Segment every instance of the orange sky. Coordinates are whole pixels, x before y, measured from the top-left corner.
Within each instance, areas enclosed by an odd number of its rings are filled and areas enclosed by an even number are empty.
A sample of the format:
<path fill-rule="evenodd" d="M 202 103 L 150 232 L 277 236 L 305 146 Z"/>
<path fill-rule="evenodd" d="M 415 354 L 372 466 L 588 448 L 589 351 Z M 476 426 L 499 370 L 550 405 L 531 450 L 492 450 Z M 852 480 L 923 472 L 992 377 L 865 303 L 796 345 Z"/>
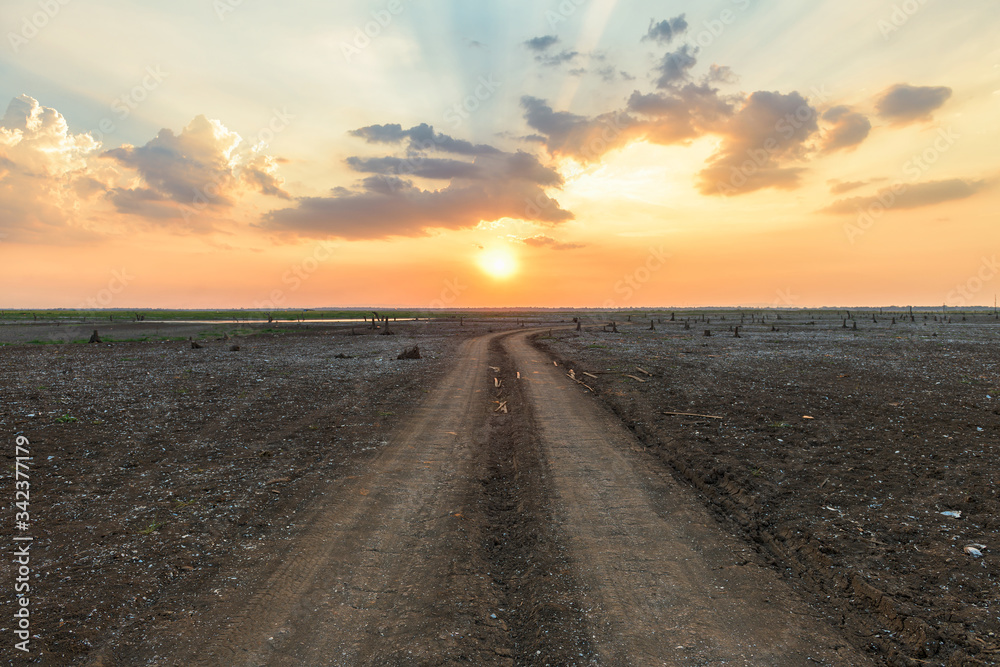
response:
<path fill-rule="evenodd" d="M 40 30 L 29 26 L 36 4 L 17 0 L 0 8 L 9 43 L 0 57 L 1 92 L 11 102 L 0 126 L 0 307 L 247 308 L 355 307 L 622 307 L 732 305 L 803 307 L 827 305 L 991 305 L 1000 287 L 996 226 L 1000 96 L 999 18 L 987 0 L 970 1 L 960 14 L 942 3 L 915 4 L 912 12 L 855 1 L 798 6 L 734 0 L 714 6 L 595 0 L 546 7 L 526 2 L 484 3 L 306 3 L 298 10 L 187 0 L 156 9 L 116 0 L 64 5 Z"/>

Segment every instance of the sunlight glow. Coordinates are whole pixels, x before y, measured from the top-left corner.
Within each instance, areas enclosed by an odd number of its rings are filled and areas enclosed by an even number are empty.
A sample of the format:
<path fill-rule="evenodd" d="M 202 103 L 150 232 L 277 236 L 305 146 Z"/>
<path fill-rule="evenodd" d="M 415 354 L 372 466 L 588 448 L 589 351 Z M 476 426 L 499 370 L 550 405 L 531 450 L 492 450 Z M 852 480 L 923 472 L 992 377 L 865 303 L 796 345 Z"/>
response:
<path fill-rule="evenodd" d="M 510 277 L 517 271 L 518 265 L 516 259 L 510 250 L 505 248 L 495 248 L 486 250 L 478 257 L 478 264 L 483 271 L 492 277 L 498 279 L 505 279 Z"/>

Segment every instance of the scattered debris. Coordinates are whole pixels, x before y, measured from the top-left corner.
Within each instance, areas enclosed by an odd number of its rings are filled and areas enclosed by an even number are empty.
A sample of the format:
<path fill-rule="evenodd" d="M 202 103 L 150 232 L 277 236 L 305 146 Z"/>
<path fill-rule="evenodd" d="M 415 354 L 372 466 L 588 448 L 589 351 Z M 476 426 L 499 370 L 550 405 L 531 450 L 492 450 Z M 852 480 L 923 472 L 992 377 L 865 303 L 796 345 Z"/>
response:
<path fill-rule="evenodd" d="M 963 512 L 959 511 L 944 511 L 939 513 L 942 515 L 954 518 L 961 518 Z"/>
<path fill-rule="evenodd" d="M 698 417 L 712 419 L 724 419 L 724 417 L 720 416 L 705 415 L 701 414 L 681 412 L 667 412 L 665 411 L 660 413 L 662 414 L 672 416 L 683 416 Z"/>

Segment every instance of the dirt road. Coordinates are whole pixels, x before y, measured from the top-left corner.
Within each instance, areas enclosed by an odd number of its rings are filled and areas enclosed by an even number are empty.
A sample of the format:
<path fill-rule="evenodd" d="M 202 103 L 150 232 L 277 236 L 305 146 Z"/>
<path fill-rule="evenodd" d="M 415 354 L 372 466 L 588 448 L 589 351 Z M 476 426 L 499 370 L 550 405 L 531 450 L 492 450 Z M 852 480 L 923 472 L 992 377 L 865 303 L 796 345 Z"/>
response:
<path fill-rule="evenodd" d="M 547 357 L 529 345 L 524 335 L 508 338 L 506 347 L 524 378 L 536 425 L 551 473 L 561 532 L 576 564 L 589 608 L 588 620 L 596 636 L 594 644 L 604 664 L 665 665 L 718 664 L 798 665 L 809 664 L 869 664 L 826 626 L 772 571 L 762 568 L 745 546 L 724 532 L 690 493 L 635 452 L 640 449 L 630 433 Z"/>
<path fill-rule="evenodd" d="M 91 664 L 234 665 L 588 664 L 629 665 L 768 664 L 775 665 L 868 664 L 747 547 L 724 532 L 692 495 L 637 452 L 638 445 L 620 424 L 519 334 L 485 336 L 465 342 L 448 376 L 433 389 L 368 468 L 352 478 L 332 480 L 300 523 L 306 527 L 284 551 L 222 567 L 204 613 L 135 630 L 97 653 Z"/>

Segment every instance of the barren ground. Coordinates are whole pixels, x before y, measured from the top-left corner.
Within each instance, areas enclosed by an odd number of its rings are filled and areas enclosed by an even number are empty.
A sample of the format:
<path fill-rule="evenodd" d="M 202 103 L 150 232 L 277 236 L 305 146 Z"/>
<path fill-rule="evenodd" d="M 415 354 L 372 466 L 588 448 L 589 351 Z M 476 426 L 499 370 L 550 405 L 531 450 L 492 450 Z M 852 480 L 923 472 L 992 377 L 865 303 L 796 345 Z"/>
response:
<path fill-rule="evenodd" d="M 24 434 L 32 442 L 33 664 L 162 665 L 431 664 L 993 664 L 997 655 L 994 558 L 997 528 L 996 461 L 996 322 L 862 323 L 855 333 L 834 320 L 752 323 L 733 339 L 731 320 L 684 329 L 680 322 L 620 327 L 621 333 L 557 328 L 538 336 L 560 365 L 518 332 L 498 336 L 510 323 L 398 323 L 395 337 L 350 327 L 274 327 L 270 332 L 223 341 L 202 335 L 202 350 L 186 342 L 117 342 L 110 345 L 17 345 L 0 348 L 0 424 L 9 435 Z M 426 358 L 399 362 L 396 354 L 418 343 Z M 167 337 L 199 336 L 198 328 L 167 331 Z M 724 419 L 663 415 L 665 411 L 708 414 Z M 982 559 L 962 551 L 972 543 L 982 545 Z M 4 595 L 0 614 L 9 619 L 12 599 Z M 9 562 L 2 563 L 0 579 L 13 580 Z M 8 340 L 29 335 L 3 327 Z"/>

